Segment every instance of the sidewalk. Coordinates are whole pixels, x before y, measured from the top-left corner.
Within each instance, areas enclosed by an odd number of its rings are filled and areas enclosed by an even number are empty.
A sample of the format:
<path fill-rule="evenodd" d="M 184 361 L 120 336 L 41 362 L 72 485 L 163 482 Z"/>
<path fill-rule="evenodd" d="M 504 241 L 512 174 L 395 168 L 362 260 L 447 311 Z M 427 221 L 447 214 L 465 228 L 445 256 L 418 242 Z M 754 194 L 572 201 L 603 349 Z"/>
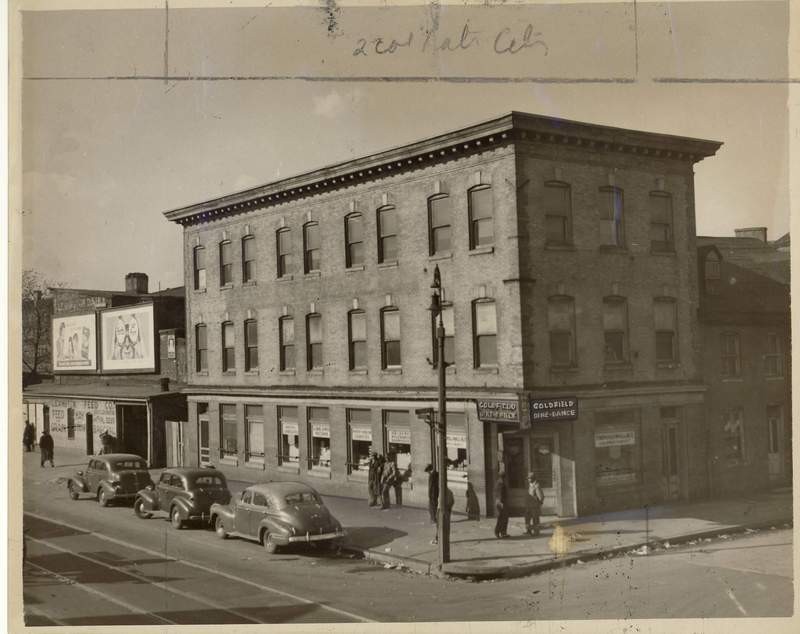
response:
<path fill-rule="evenodd" d="M 685 503 L 573 518 L 542 517 L 542 536 L 531 537 L 524 534 L 524 520 L 520 517 L 511 518 L 508 527 L 509 538 L 498 540 L 493 535 L 494 519 L 468 520 L 464 514 L 453 512 L 451 528 L 451 561 L 442 572 L 448 575 L 470 577 L 508 577 L 525 575 L 621 552 L 637 550 L 644 555 L 643 545 L 651 548 L 755 528 L 767 528 L 792 523 L 792 493 L 785 489 L 743 498 Z M 426 574 L 437 573 L 437 546 L 429 544 L 436 529 L 430 522 L 427 509 L 394 506 L 384 511 L 369 507 L 365 499 L 324 496 L 325 503 L 348 531 L 344 549 L 363 555 L 366 559 L 394 566 L 400 566 Z M 57 456 L 65 466 L 40 471 L 38 454 L 25 461 L 25 473 L 35 481 L 55 483 L 73 473 L 89 460 L 80 453 L 61 449 Z M 234 495 L 250 483 L 241 481 L 228 481 Z M 161 470 L 153 470 L 154 480 Z"/>

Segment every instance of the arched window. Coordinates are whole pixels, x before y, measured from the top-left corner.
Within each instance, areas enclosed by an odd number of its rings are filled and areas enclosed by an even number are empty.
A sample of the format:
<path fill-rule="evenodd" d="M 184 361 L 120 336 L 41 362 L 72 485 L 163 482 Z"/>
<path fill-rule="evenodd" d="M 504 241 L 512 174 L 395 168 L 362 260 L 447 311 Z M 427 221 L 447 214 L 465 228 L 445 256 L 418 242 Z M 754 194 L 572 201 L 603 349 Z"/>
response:
<path fill-rule="evenodd" d="M 235 356 L 235 335 L 234 324 L 231 322 L 223 322 L 221 334 L 222 336 L 222 372 L 235 371 L 236 367 Z"/>
<path fill-rule="evenodd" d="M 303 230 L 304 262 L 304 272 L 309 273 L 313 271 L 319 271 L 321 268 L 321 248 L 319 226 L 318 222 L 311 222 L 304 225 Z"/>
<path fill-rule="evenodd" d="M 475 368 L 497 366 L 498 362 L 497 345 L 497 327 L 496 306 L 494 300 L 480 299 L 473 302 L 474 353 L 474 364 Z"/>
<path fill-rule="evenodd" d="M 381 310 L 382 366 L 384 369 L 401 367 L 401 344 L 400 311 L 395 307 L 388 307 Z"/>
<path fill-rule="evenodd" d="M 392 262 L 397 260 L 399 255 L 398 230 L 397 226 L 396 211 L 395 207 L 391 206 L 387 206 L 377 209 L 377 215 L 378 253 L 378 263 Z"/>
<path fill-rule="evenodd" d="M 295 349 L 294 322 L 292 317 L 285 316 L 279 319 L 279 337 L 280 359 L 280 371 L 295 370 Z"/>
<path fill-rule="evenodd" d="M 429 237 L 429 251 L 430 255 L 449 253 L 452 248 L 452 203 L 450 197 L 446 195 L 438 195 L 428 199 Z"/>
<path fill-rule="evenodd" d="M 195 329 L 196 371 L 199 372 L 204 372 L 208 370 L 208 355 L 207 332 L 207 326 L 204 324 L 196 324 Z"/>
<path fill-rule="evenodd" d="M 363 220 L 361 213 L 354 213 L 346 216 L 345 220 L 346 268 L 364 265 Z"/>
<path fill-rule="evenodd" d="M 366 315 L 364 311 L 358 310 L 353 310 L 348 313 L 349 365 L 349 370 L 367 369 L 367 347 L 366 324 Z"/>
<path fill-rule="evenodd" d="M 470 249 L 494 245 L 494 217 L 492 189 L 484 185 L 469 190 L 468 199 L 469 197 Z"/>
<path fill-rule="evenodd" d="M 257 370 L 259 366 L 258 347 L 258 331 L 257 322 L 254 318 L 244 321 L 245 345 L 245 371 Z"/>
<path fill-rule="evenodd" d="M 233 283 L 233 271 L 232 244 L 228 239 L 220 243 L 219 248 L 220 282 L 220 286 L 225 286 Z"/>
<path fill-rule="evenodd" d="M 194 287 L 195 290 L 204 290 L 206 287 L 206 275 L 205 252 L 205 248 L 202 246 L 196 246 L 193 250 Z"/>
<path fill-rule="evenodd" d="M 307 362 L 307 370 L 319 370 L 323 369 L 323 343 L 322 320 L 321 315 L 317 313 L 313 313 L 306 316 Z"/>
<path fill-rule="evenodd" d="M 249 235 L 242 238 L 242 279 L 243 283 L 255 280 L 256 272 L 256 263 L 255 240 L 254 236 Z"/>
<path fill-rule="evenodd" d="M 280 278 L 289 275 L 292 269 L 292 256 L 291 233 L 290 228 L 281 228 L 276 233 L 277 272 L 277 277 Z"/>

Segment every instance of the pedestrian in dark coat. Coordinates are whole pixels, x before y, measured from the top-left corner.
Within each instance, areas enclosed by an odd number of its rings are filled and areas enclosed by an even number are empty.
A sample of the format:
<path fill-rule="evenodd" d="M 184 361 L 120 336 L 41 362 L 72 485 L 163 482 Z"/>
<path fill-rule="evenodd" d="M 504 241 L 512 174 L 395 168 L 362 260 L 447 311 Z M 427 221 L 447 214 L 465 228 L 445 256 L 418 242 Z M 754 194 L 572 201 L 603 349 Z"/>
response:
<path fill-rule="evenodd" d="M 504 474 L 500 472 L 496 479 L 494 487 L 494 498 L 496 513 L 496 523 L 494 533 L 497 538 L 508 538 L 507 529 L 509 514 L 507 494 L 507 489 Z"/>
<path fill-rule="evenodd" d="M 380 489 L 380 463 L 378 455 L 376 452 L 372 452 L 368 464 L 368 484 L 369 506 L 373 507 L 377 505 L 377 501 Z"/>
<path fill-rule="evenodd" d="M 30 421 L 25 421 L 25 428 L 23 434 L 23 443 L 25 447 L 27 452 L 32 452 L 33 446 L 35 439 L 35 433 L 34 428 Z"/>
<path fill-rule="evenodd" d="M 535 474 L 531 472 L 528 476 L 528 486 L 526 500 L 526 513 L 525 518 L 526 532 L 530 535 L 538 536 L 540 531 L 539 525 L 540 523 L 540 514 L 544 496 L 540 484 L 536 478 Z"/>
<path fill-rule="evenodd" d="M 42 434 L 39 440 L 39 444 L 41 455 L 41 467 L 44 467 L 45 462 L 49 461 L 52 467 L 55 467 L 54 462 L 54 442 L 52 437 L 46 429 Z"/>
<path fill-rule="evenodd" d="M 396 466 L 393 461 L 386 459 L 385 458 L 381 472 L 381 477 L 380 481 L 381 485 L 381 494 L 382 504 L 381 509 L 386 510 L 390 508 L 390 490 L 394 485 L 397 478 L 397 473 Z"/>
<path fill-rule="evenodd" d="M 478 497 L 472 484 L 468 482 L 466 490 L 466 513 L 469 520 L 480 520 L 480 505 Z"/>
<path fill-rule="evenodd" d="M 434 470 L 433 465 L 429 463 L 425 468 L 425 472 L 428 473 L 428 507 L 431 523 L 436 524 L 437 522 L 437 513 L 439 493 L 439 486 L 438 471 Z"/>

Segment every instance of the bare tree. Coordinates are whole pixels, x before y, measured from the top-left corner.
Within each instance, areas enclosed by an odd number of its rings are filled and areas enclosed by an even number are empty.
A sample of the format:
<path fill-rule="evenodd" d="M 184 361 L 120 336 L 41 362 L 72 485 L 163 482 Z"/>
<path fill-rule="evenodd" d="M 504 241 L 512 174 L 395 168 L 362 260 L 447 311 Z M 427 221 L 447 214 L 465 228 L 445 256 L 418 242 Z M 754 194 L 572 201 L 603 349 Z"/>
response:
<path fill-rule="evenodd" d="M 63 283 L 49 281 L 37 272 L 31 269 L 27 269 L 22 272 L 22 340 L 23 377 L 24 383 L 31 383 L 38 382 L 41 374 L 47 374 L 52 371 L 51 348 L 51 330 L 53 310 L 53 299 L 50 288 L 63 286 Z"/>

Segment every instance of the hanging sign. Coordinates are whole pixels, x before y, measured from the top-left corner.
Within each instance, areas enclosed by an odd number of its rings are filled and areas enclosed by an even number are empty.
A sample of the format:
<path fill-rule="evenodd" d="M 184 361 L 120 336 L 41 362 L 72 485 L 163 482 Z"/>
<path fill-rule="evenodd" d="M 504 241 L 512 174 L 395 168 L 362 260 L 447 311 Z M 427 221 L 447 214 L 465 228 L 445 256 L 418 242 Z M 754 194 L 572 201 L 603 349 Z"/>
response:
<path fill-rule="evenodd" d="M 311 425 L 312 437 L 325 438 L 330 438 L 330 428 L 329 424 L 313 423 Z"/>
<path fill-rule="evenodd" d="M 554 397 L 556 398 L 536 399 L 531 399 L 529 405 L 531 423 L 542 422 L 570 420 L 574 420 L 578 418 L 578 401 L 576 397 Z"/>
<path fill-rule="evenodd" d="M 519 418 L 518 401 L 514 400 L 498 399 L 477 399 L 478 418 L 483 421 L 513 423 L 519 423 Z"/>
<path fill-rule="evenodd" d="M 282 422 L 282 430 L 284 435 L 298 435 L 298 424 L 295 422 Z"/>
<path fill-rule="evenodd" d="M 372 442 L 372 432 L 370 428 L 351 427 L 351 439 L 355 441 L 365 441 Z"/>
<path fill-rule="evenodd" d="M 410 444 L 411 440 L 410 429 L 396 428 L 389 428 L 388 431 L 388 443 L 405 444 Z"/>

